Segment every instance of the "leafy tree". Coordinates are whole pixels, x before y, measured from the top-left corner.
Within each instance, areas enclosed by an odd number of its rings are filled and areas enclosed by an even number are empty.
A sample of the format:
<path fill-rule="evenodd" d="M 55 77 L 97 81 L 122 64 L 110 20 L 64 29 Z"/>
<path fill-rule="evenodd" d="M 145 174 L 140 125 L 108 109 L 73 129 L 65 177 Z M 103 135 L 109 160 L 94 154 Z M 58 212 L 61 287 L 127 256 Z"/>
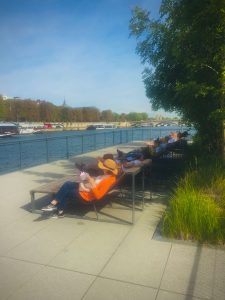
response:
<path fill-rule="evenodd" d="M 147 121 L 148 119 L 148 114 L 146 113 L 140 113 L 141 115 L 141 120 L 143 121 Z"/>
<path fill-rule="evenodd" d="M 51 119 L 54 109 L 54 105 L 51 103 L 46 101 L 42 101 L 39 106 L 40 114 L 40 120 L 43 122 L 47 121 L 48 122 L 52 121 L 52 117 Z"/>
<path fill-rule="evenodd" d="M 143 113 L 129 112 L 131 113 L 127 114 L 127 120 L 132 121 L 143 121 L 148 119 L 148 117 L 147 113 Z"/>
<path fill-rule="evenodd" d="M 23 111 L 22 109 L 23 119 L 26 121 L 33 122 L 31 121 L 36 120 L 38 119 L 39 111 L 38 111 L 36 102 L 31 100 L 32 99 L 22 100 L 23 106 Z M 19 100 L 15 101 L 13 101 L 15 107 L 14 112 L 13 119 L 16 120 L 18 119 L 18 108 Z M 21 115 L 21 112 L 20 113 Z"/>
<path fill-rule="evenodd" d="M 75 112 L 75 117 L 76 115 L 75 120 L 77 122 L 83 122 L 83 117 L 82 108 L 78 108 L 74 109 Z"/>
<path fill-rule="evenodd" d="M 114 121 L 114 119 L 113 112 L 110 110 L 103 110 L 101 113 L 101 120 L 103 121 L 110 122 Z"/>
<path fill-rule="evenodd" d="M 100 119 L 100 112 L 97 108 L 93 107 L 85 107 L 82 109 L 83 115 L 83 120 L 87 122 L 98 122 Z"/>
<path fill-rule="evenodd" d="M 12 121 L 12 102 L 9 100 L 4 100 L 3 103 L 3 109 L 4 121 Z"/>
<path fill-rule="evenodd" d="M 217 150 L 221 152 L 222 147 L 222 118 L 224 118 L 224 95 L 225 61 L 224 57 L 225 49 L 225 0 L 204 0 L 200 1 L 192 0 L 163 0 L 160 9 L 160 18 L 156 20 L 151 19 L 149 12 L 138 7 L 134 9 L 130 24 L 131 35 L 135 35 L 138 41 L 136 49 L 146 67 L 144 71 L 144 81 L 146 89 L 146 94 L 152 104 L 153 109 L 157 110 L 162 108 L 168 111 L 175 111 L 186 120 L 192 123 L 197 129 L 203 143 L 208 146 L 208 150 Z"/>
<path fill-rule="evenodd" d="M 117 122 L 121 121 L 120 120 L 120 114 L 116 113 L 113 113 L 113 120 Z"/>
<path fill-rule="evenodd" d="M 105 110 L 101 112 L 95 107 L 89 107 L 73 108 L 65 105 L 61 106 L 56 106 L 51 103 L 44 100 L 18 99 L 11 99 L 3 100 L 3 96 L 0 96 L 0 121 L 12 121 L 23 122 L 27 121 L 32 122 L 99 122 L 100 120 L 109 122 L 116 121 L 127 121 L 127 115 L 114 113 L 110 110 Z M 138 119 L 143 120 L 148 117 L 146 113 L 132 113 L 137 117 L 133 117 L 133 119 Z"/>
<path fill-rule="evenodd" d="M 96 107 L 92 107 L 94 108 L 91 108 L 92 120 L 90 120 L 96 122 L 100 121 L 101 112 Z"/>
<path fill-rule="evenodd" d="M 127 120 L 126 115 L 127 114 L 123 113 L 120 115 L 120 121 L 123 122 Z"/>
<path fill-rule="evenodd" d="M 5 118 L 5 110 L 4 101 L 1 95 L 0 100 L 0 121 L 4 120 Z"/>

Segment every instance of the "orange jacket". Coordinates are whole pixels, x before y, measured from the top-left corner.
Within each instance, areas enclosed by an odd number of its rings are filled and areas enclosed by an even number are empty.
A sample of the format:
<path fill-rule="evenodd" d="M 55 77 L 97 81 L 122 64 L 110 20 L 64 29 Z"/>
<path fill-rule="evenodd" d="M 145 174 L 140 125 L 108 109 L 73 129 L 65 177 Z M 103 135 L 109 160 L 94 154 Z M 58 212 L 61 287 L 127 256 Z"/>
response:
<path fill-rule="evenodd" d="M 116 181 L 116 176 L 112 175 L 109 176 L 101 181 L 98 185 L 89 192 L 81 191 L 79 191 L 79 193 L 82 199 L 85 201 L 89 202 L 93 200 L 100 200 L 108 191 L 113 185 Z"/>

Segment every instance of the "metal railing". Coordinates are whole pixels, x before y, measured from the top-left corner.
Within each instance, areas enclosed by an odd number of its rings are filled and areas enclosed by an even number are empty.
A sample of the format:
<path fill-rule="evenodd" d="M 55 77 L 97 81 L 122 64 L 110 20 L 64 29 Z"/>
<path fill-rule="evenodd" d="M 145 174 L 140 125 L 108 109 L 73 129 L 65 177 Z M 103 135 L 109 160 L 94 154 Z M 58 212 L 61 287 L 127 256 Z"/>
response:
<path fill-rule="evenodd" d="M 0 172 L 1 174 L 34 166 L 62 159 L 69 159 L 70 157 L 108 147 L 126 143 L 137 140 L 149 140 L 169 134 L 172 129 L 142 128 L 134 128 L 130 129 L 119 129 L 107 131 L 100 131 L 85 132 L 82 134 L 79 133 L 68 135 L 65 130 L 65 135 L 56 137 L 41 137 L 23 140 L 19 140 L 11 142 L 5 141 L 0 143 Z"/>

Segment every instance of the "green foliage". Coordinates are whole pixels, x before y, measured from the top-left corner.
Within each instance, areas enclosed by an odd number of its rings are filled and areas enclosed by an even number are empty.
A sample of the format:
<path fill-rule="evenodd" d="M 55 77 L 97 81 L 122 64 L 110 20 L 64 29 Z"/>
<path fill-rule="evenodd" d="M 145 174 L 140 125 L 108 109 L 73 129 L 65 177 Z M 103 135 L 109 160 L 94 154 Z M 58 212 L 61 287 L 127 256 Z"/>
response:
<path fill-rule="evenodd" d="M 128 112 L 127 119 L 129 121 L 144 121 L 148 119 L 148 117 L 147 113 L 142 113 L 130 112 L 129 114 Z"/>
<path fill-rule="evenodd" d="M 224 211 L 218 207 L 215 203 L 212 198 L 196 190 L 191 190 L 190 187 L 183 189 L 178 189 L 175 196 L 171 199 L 170 207 L 164 218 L 163 230 L 165 235 L 182 239 L 186 240 L 189 239 L 197 240 L 201 242 L 203 241 L 207 241 L 211 242 L 220 241 L 225 238 L 221 225 L 221 221 L 224 213 Z"/>
<path fill-rule="evenodd" d="M 189 170 L 179 182 L 176 190 L 170 200 L 168 209 L 165 213 L 163 227 L 163 231 L 166 236 L 184 239 L 191 239 L 200 241 L 217 242 L 225 242 L 225 167 L 223 163 L 214 158 L 200 161 L 197 158 L 193 161 Z"/>
<path fill-rule="evenodd" d="M 107 121 L 107 122 L 111 122 L 114 121 L 114 116 L 112 111 L 110 110 L 105 110 L 103 111 L 102 111 L 101 115 L 101 119 Z"/>
<path fill-rule="evenodd" d="M 3 120 L 5 116 L 5 110 L 4 103 L 3 99 L 0 98 L 0 120 Z"/>
<path fill-rule="evenodd" d="M 118 121 L 116 122 L 124 121 L 128 121 L 147 120 L 148 118 L 147 113 L 140 113 L 118 114 L 114 113 L 110 110 L 105 110 L 100 113 L 100 110 L 94 107 L 90 107 L 72 108 L 64 105 L 62 106 L 56 106 L 49 102 L 45 101 L 38 100 L 36 101 L 28 99 L 26 100 L 20 100 L 14 99 L 4 100 L 0 97 L 0 121 L 15 121 L 19 122 L 21 121 L 40 122 L 38 121 L 47 122 L 90 122 L 97 122 L 102 121 L 109 122 Z"/>
<path fill-rule="evenodd" d="M 220 152 L 222 143 L 221 132 L 222 124 L 221 120 L 224 113 L 225 102 L 224 101 L 225 62 L 224 58 L 225 48 L 224 35 L 225 37 L 225 19 L 224 0 L 204 0 L 200 1 L 188 0 L 163 0 L 160 11 L 162 16 L 156 21 L 150 18 L 149 12 L 138 7 L 134 9 L 130 24 L 131 34 L 137 37 L 138 41 L 137 47 L 137 51 L 146 67 L 144 73 L 144 80 L 147 96 L 150 100 L 154 109 L 158 109 L 162 108 L 168 111 L 176 111 L 186 120 L 194 124 L 194 125 L 209 146 L 209 150 L 216 149 Z"/>

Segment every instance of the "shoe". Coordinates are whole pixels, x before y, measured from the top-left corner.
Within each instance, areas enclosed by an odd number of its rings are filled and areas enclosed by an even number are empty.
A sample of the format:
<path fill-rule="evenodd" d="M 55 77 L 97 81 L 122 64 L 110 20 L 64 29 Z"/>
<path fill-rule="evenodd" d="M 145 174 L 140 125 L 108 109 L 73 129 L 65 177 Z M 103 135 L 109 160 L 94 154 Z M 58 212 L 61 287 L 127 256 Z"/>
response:
<path fill-rule="evenodd" d="M 58 210 L 57 212 L 53 214 L 52 218 L 63 218 L 64 216 L 64 211 L 62 210 Z"/>
<path fill-rule="evenodd" d="M 57 214 L 59 218 L 65 217 L 64 216 L 64 211 L 62 210 L 58 210 Z"/>
<path fill-rule="evenodd" d="M 50 204 L 46 206 L 41 209 L 43 211 L 49 211 L 49 212 L 57 210 L 57 207 L 54 205 L 50 203 Z"/>

